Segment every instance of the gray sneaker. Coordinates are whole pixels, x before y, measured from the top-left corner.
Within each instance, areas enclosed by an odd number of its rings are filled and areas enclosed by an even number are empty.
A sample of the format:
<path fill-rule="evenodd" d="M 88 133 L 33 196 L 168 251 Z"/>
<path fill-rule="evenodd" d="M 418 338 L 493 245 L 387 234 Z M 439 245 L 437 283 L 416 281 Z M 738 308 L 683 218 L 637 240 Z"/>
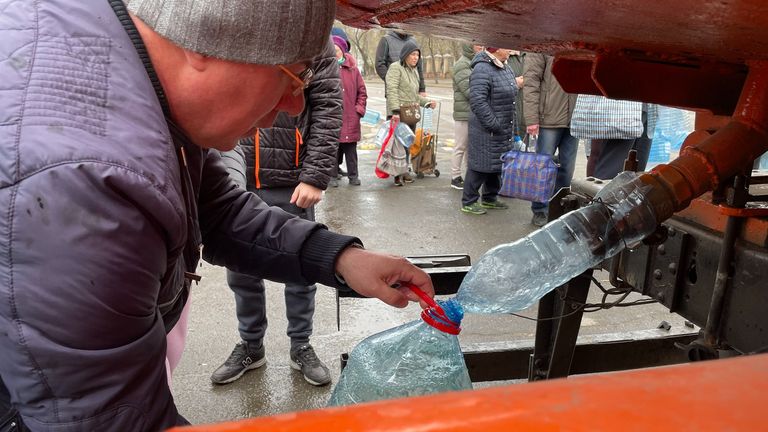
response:
<path fill-rule="evenodd" d="M 531 223 L 535 226 L 538 227 L 543 227 L 547 222 L 548 217 L 546 213 L 540 212 L 534 212 L 533 215 Z"/>
<path fill-rule="evenodd" d="M 329 370 L 321 361 L 317 356 L 312 346 L 308 344 L 304 344 L 295 349 L 291 350 L 290 356 L 291 360 L 291 368 L 301 371 L 306 381 L 313 385 L 320 386 L 329 384 L 331 381 L 331 376 Z"/>
<path fill-rule="evenodd" d="M 240 341 L 235 347 L 227 360 L 212 373 L 211 380 L 214 384 L 225 384 L 233 382 L 239 379 L 247 371 L 261 367 L 266 363 L 265 350 L 263 345 L 257 349 L 253 349 L 253 344 L 249 344 L 244 341 Z"/>

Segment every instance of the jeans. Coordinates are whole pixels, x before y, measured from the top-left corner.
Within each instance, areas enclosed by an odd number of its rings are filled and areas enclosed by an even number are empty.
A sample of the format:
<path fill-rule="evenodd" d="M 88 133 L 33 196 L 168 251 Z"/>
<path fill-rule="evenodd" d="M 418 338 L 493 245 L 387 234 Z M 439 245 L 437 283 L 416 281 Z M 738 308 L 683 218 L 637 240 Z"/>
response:
<path fill-rule="evenodd" d="M 569 128 L 545 128 L 541 127 L 539 133 L 536 151 L 540 154 L 546 154 L 553 156 L 557 149 L 559 156 L 559 166 L 554 190 L 556 194 L 561 188 L 570 186 L 574 174 L 576 157 L 578 149 L 578 139 L 572 136 Z M 531 208 L 534 213 L 548 213 L 548 202 L 533 202 Z"/>

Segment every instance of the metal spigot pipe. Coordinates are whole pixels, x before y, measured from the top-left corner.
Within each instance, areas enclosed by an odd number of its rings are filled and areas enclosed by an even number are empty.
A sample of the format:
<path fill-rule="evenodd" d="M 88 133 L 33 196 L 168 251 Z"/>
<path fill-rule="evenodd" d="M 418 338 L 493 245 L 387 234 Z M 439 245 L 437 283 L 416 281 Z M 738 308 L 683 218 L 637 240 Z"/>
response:
<path fill-rule="evenodd" d="M 647 194 L 656 213 L 658 223 L 669 218 L 674 213 L 687 207 L 691 200 L 708 191 L 715 189 L 723 182 L 741 172 L 752 164 L 755 159 L 768 150 L 768 61 L 755 61 L 749 63 L 750 70 L 734 113 L 731 122 L 708 138 L 694 146 L 684 148 L 679 157 L 668 164 L 658 166 L 648 173 L 641 176 L 643 182 L 652 186 L 652 191 Z"/>

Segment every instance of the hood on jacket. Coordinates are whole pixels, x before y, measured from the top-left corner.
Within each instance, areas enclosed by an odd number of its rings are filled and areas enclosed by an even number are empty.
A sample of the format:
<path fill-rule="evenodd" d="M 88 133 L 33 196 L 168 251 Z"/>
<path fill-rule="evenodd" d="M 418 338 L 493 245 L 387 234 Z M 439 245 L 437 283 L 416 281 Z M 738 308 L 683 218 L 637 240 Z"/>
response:
<path fill-rule="evenodd" d="M 485 51 L 482 51 L 477 53 L 474 57 L 471 62 L 470 67 L 474 68 L 478 63 L 484 62 L 493 64 L 493 61 Z"/>
<path fill-rule="evenodd" d="M 401 30 L 391 30 L 387 33 L 390 35 L 398 38 L 403 40 L 407 39 L 412 36 L 411 35 Z"/>
<path fill-rule="evenodd" d="M 344 53 L 344 61 L 340 66 L 340 67 L 344 67 L 353 68 L 357 67 L 356 59 L 350 54 L 348 53 Z"/>
<path fill-rule="evenodd" d="M 402 64 L 405 64 L 405 60 L 411 53 L 418 50 L 421 58 L 421 51 L 415 41 L 410 40 L 405 42 L 401 50 L 400 55 L 400 60 Z"/>
<path fill-rule="evenodd" d="M 462 55 L 470 60 L 472 60 L 476 54 L 474 50 L 474 44 L 462 44 L 461 47 Z"/>

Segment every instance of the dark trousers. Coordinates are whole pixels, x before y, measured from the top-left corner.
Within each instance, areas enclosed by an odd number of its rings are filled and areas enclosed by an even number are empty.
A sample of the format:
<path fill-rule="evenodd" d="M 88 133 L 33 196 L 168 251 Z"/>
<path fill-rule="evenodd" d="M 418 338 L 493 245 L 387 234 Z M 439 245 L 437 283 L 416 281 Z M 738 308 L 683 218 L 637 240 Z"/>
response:
<path fill-rule="evenodd" d="M 227 271 L 227 281 L 235 296 L 239 330 L 242 340 L 258 345 L 262 343 L 267 327 L 266 305 L 264 280 L 250 275 L 235 272 Z M 285 284 L 285 294 L 286 314 L 288 321 L 287 334 L 291 340 L 291 347 L 295 348 L 308 342 L 313 330 L 313 318 L 315 307 L 316 285 Z M 301 218 L 314 221 L 314 208 L 302 209 L 289 202 L 294 188 L 274 188 L 254 190 L 267 204 L 278 207 Z"/>
<path fill-rule="evenodd" d="M 349 179 L 354 179 L 359 177 L 358 167 L 357 142 L 339 142 L 338 159 L 338 166 L 339 168 L 346 157 L 347 174 Z"/>
<path fill-rule="evenodd" d="M 239 331 L 241 340 L 261 346 L 267 327 L 264 279 L 240 273 L 227 271 L 227 281 L 235 297 Z M 316 289 L 315 285 L 306 286 L 295 284 L 285 284 L 286 315 L 288 319 L 287 333 L 291 340 L 291 347 L 295 348 L 309 341 L 312 331 Z M 266 204 L 277 207 L 305 219 L 315 221 L 314 207 L 303 209 L 289 202 L 295 188 L 288 188 L 250 189 L 250 191 L 258 195 Z M 240 187 L 247 190 L 244 155 L 238 146 L 235 150 L 221 154 L 230 176 Z"/>
<path fill-rule="evenodd" d="M 643 117 L 644 130 L 641 137 L 633 139 L 596 139 L 591 141 L 590 154 L 587 166 L 587 176 L 603 179 L 611 179 L 623 171 L 624 162 L 628 155 L 630 150 L 636 150 L 637 154 L 638 167 L 638 171 L 644 171 L 649 157 L 652 140 L 647 134 L 647 114 L 643 112 Z"/>
<path fill-rule="evenodd" d="M 464 185 L 462 199 L 462 205 L 467 206 L 477 202 L 480 197 L 480 190 L 482 186 L 482 200 L 485 202 L 492 202 L 496 200 L 501 186 L 501 182 L 500 173 L 487 173 L 475 171 L 468 167 L 466 172 L 466 176 L 464 180 Z"/>

